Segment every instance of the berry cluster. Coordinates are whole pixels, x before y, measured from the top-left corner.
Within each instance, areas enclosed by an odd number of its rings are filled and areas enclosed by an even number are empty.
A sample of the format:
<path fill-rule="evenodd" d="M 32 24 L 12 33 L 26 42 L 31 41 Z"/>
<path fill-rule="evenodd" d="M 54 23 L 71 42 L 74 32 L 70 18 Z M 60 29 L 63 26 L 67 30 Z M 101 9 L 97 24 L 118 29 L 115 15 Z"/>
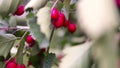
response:
<path fill-rule="evenodd" d="M 23 14 L 24 12 L 24 7 L 25 6 L 22 5 L 18 6 L 18 7 L 14 14 L 15 15 L 19 16 Z"/>
<path fill-rule="evenodd" d="M 6 65 L 6 68 L 25 68 L 27 67 L 23 64 L 18 64 L 16 63 L 16 59 L 14 58 L 9 61 L 5 61 Z"/>
<path fill-rule="evenodd" d="M 34 45 L 35 41 L 31 35 L 28 35 L 26 39 L 27 44 L 28 42 L 29 47 L 32 47 Z"/>
<path fill-rule="evenodd" d="M 68 28 L 68 31 L 72 33 L 74 33 L 76 30 L 76 25 L 74 23 L 70 23 L 69 20 L 66 20 L 64 13 L 58 11 L 57 8 L 53 8 L 51 12 L 51 18 L 52 24 L 53 24 L 55 28 L 59 28 L 63 26 Z"/>

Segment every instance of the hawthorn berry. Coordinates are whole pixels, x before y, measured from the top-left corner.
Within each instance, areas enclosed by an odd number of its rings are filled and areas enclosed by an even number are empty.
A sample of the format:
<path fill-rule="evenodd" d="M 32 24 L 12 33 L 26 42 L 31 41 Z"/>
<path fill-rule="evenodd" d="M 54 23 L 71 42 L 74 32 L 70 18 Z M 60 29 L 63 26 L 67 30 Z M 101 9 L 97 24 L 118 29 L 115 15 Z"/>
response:
<path fill-rule="evenodd" d="M 120 0 L 115 0 L 118 7 L 120 8 Z"/>
<path fill-rule="evenodd" d="M 72 33 L 74 33 L 76 30 L 76 25 L 74 23 L 70 23 L 68 26 L 68 31 Z"/>
<path fill-rule="evenodd" d="M 17 64 L 17 68 L 25 68 L 27 67 L 23 64 Z"/>
<path fill-rule="evenodd" d="M 59 15 L 59 10 L 58 12 L 57 8 L 53 8 L 51 12 L 51 19 L 56 20 L 58 19 Z"/>
<path fill-rule="evenodd" d="M 58 20 L 52 24 L 57 28 L 59 28 L 63 26 L 65 19 L 65 17 L 63 13 L 60 13 L 59 16 Z"/>
<path fill-rule="evenodd" d="M 6 68 L 17 68 L 17 64 L 14 62 L 9 62 L 6 66 Z"/>
<path fill-rule="evenodd" d="M 70 24 L 69 20 L 66 20 L 63 25 L 65 27 L 66 27 Z"/>
<path fill-rule="evenodd" d="M 32 63 L 29 59 L 27 66 L 28 66 L 32 65 Z"/>
<path fill-rule="evenodd" d="M 34 45 L 35 41 L 31 35 L 29 35 L 28 37 L 27 35 L 26 42 L 28 43 L 29 47 L 32 47 Z"/>
<path fill-rule="evenodd" d="M 59 17 L 61 17 L 65 22 L 65 17 L 64 13 L 61 12 L 59 15 Z"/>
<path fill-rule="evenodd" d="M 61 61 L 64 56 L 65 55 L 60 54 L 62 55 L 58 55 L 58 57 L 57 57 L 60 62 L 61 62 Z"/>
<path fill-rule="evenodd" d="M 17 9 L 14 14 L 14 15 L 18 15 L 19 16 L 23 14 L 24 12 L 24 7 L 25 6 L 21 5 L 20 6 L 19 5 Z"/>

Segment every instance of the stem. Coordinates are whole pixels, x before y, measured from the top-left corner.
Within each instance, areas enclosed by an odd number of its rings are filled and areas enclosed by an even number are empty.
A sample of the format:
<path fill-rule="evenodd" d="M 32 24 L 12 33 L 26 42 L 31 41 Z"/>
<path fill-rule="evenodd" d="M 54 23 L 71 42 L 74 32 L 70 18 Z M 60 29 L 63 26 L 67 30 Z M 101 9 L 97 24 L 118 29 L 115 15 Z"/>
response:
<path fill-rule="evenodd" d="M 25 38 L 28 32 L 29 31 L 26 31 L 20 40 L 19 45 L 20 45 L 17 52 L 16 56 L 17 60 L 16 58 L 17 62 L 17 63 L 22 64 L 23 62 L 23 52 L 24 46 Z"/>
<path fill-rule="evenodd" d="M 29 32 L 27 30 L 21 38 L 18 44 L 20 44 L 24 38 L 27 33 Z"/>
<path fill-rule="evenodd" d="M 51 9 L 52 10 L 56 5 L 59 0 L 56 0 Z"/>
<path fill-rule="evenodd" d="M 53 36 L 55 28 L 54 26 L 52 29 L 52 30 L 49 41 L 49 45 L 47 49 L 47 53 L 49 53 L 51 41 L 52 41 Z"/>
<path fill-rule="evenodd" d="M 55 27 L 53 26 L 52 30 L 49 41 L 49 45 L 47 49 L 47 53 L 49 53 L 50 47 L 50 46 L 52 39 L 54 33 Z M 52 10 L 56 5 L 59 0 L 56 0 L 51 9 Z"/>

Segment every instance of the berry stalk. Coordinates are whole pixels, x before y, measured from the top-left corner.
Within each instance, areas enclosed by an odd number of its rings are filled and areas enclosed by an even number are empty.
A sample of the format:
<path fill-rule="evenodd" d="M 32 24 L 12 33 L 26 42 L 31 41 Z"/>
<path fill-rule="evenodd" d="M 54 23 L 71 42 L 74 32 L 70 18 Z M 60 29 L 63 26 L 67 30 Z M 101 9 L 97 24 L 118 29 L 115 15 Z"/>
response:
<path fill-rule="evenodd" d="M 47 49 L 47 53 L 49 53 L 50 47 L 50 46 L 52 39 L 54 33 L 55 27 L 53 26 L 52 30 L 49 41 L 49 45 Z M 51 9 L 52 10 L 56 5 L 59 0 L 56 0 Z"/>

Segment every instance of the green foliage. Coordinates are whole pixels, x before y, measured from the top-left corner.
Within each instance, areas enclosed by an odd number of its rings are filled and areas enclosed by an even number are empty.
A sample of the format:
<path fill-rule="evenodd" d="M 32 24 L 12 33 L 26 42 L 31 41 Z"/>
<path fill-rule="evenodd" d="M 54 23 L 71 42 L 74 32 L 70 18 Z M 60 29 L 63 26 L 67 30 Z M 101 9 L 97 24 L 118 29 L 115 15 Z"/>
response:
<path fill-rule="evenodd" d="M 5 35 L 1 34 L 0 37 L 0 56 L 4 56 L 6 58 L 10 51 L 13 46 L 14 42 L 15 42 L 16 38 L 14 35 L 10 34 L 3 34 Z"/>
<path fill-rule="evenodd" d="M 40 67 L 40 62 L 41 62 L 40 58 L 42 58 L 42 54 L 41 57 L 37 54 L 35 55 L 30 57 L 29 59 L 33 66 L 36 68 Z"/>
<path fill-rule="evenodd" d="M 5 68 L 5 63 L 4 62 L 0 62 L 0 68 Z"/>
<path fill-rule="evenodd" d="M 13 16 L 11 16 L 9 20 L 9 26 L 12 27 L 16 27 L 17 26 L 17 22 L 15 17 Z"/>
<path fill-rule="evenodd" d="M 30 48 L 31 57 L 32 56 L 33 56 L 39 53 L 40 51 L 40 50 L 37 43 L 35 43 L 33 47 Z"/>
<path fill-rule="evenodd" d="M 24 35 L 23 35 L 21 40 L 20 41 L 18 50 L 16 55 L 17 63 L 22 64 L 23 62 L 23 53 L 25 42 L 25 40 L 29 33 L 27 32 L 25 32 Z"/>
<path fill-rule="evenodd" d="M 30 27 L 30 30 L 32 34 L 35 38 L 35 39 L 38 43 L 38 44 L 41 49 L 42 44 L 45 45 L 43 44 L 44 42 L 47 43 L 49 42 L 47 41 L 45 35 L 40 31 L 40 27 L 36 22 L 37 18 L 35 17 L 30 17 L 32 18 L 28 18 L 27 22 L 29 27 Z M 47 45 L 48 47 L 48 44 Z"/>
<path fill-rule="evenodd" d="M 10 12 L 11 13 L 15 12 L 17 8 L 21 1 L 22 0 L 1 0 L 0 7 L 1 11 L 0 9 L 0 15 L 3 17 L 7 16 Z"/>
<path fill-rule="evenodd" d="M 43 68 L 51 68 L 54 63 L 55 63 L 56 57 L 54 53 L 51 53 L 47 54 L 44 60 L 43 64 Z"/>

